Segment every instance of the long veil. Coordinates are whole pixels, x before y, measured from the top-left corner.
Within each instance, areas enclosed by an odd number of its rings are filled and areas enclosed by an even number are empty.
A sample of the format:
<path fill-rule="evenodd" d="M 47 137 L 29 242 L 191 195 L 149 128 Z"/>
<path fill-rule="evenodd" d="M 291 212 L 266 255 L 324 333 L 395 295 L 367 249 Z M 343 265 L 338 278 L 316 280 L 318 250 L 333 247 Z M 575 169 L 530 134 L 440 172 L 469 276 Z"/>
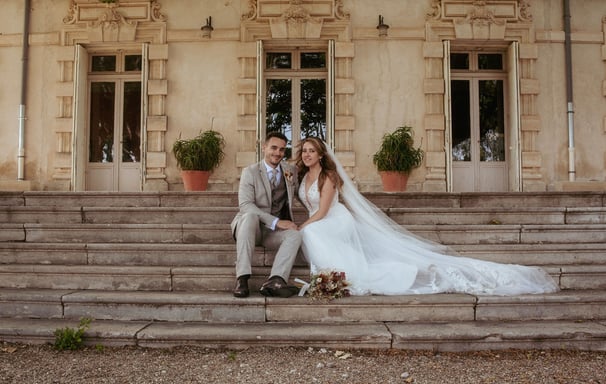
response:
<path fill-rule="evenodd" d="M 460 256 L 449 247 L 415 235 L 394 221 L 359 192 L 330 147 L 326 145 L 328 156 L 336 163 L 337 172 L 343 182 L 339 195 L 342 201 L 352 214 L 359 237 L 363 253 L 369 268 L 379 269 L 385 272 L 385 276 L 396 273 L 396 270 L 404 271 L 399 276 L 413 274 L 411 279 L 392 278 L 381 291 L 390 294 L 454 292 L 477 294 L 512 295 L 518 294 L 556 292 L 558 288 L 553 279 L 542 268 L 510 264 L 503 264 Z"/>

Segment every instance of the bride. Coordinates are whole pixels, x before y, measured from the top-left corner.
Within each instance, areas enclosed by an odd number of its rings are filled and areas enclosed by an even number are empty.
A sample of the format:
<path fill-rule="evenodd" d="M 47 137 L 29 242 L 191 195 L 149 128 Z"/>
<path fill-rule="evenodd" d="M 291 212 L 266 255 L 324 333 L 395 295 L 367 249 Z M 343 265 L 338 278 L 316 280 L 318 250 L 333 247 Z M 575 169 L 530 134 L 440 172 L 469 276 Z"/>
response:
<path fill-rule="evenodd" d="M 388 295 L 454 292 L 482 295 L 511 295 L 554 292 L 559 289 L 552 278 L 541 268 L 509 264 L 502 264 L 458 256 L 447 247 L 416 236 L 401 227 L 359 193 L 330 149 L 319 138 L 311 137 L 301 141 L 296 159 L 300 184 L 298 194 L 299 198 L 309 213 L 309 218 L 300 226 L 303 242 L 302 248 L 314 274 L 321 270 L 333 270 L 345 272 L 352 295 L 380 294 Z M 345 204 L 339 203 L 339 194 Z"/>

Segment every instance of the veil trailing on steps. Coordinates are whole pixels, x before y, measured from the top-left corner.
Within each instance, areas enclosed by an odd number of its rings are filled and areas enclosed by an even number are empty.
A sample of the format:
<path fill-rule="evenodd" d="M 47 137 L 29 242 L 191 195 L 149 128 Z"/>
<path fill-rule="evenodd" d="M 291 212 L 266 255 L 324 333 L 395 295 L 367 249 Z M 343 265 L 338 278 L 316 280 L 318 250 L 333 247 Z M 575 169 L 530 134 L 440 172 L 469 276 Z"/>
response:
<path fill-rule="evenodd" d="M 357 189 L 330 148 L 325 144 L 328 155 L 335 163 L 343 184 L 338 194 L 347 209 L 336 198 L 325 218 L 310 224 L 302 229 L 304 253 L 314 270 L 330 268 L 344 270 L 352 284 L 352 294 L 420 294 L 444 292 L 456 292 L 483 295 L 511 295 L 554 292 L 559 290 L 552 278 L 541 268 L 509 264 L 502 264 L 459 256 L 451 248 L 420 237 L 413 234 L 391 219 L 380 209 L 364 197 Z M 319 190 L 309 187 L 306 206 L 312 212 L 319 207 Z"/>

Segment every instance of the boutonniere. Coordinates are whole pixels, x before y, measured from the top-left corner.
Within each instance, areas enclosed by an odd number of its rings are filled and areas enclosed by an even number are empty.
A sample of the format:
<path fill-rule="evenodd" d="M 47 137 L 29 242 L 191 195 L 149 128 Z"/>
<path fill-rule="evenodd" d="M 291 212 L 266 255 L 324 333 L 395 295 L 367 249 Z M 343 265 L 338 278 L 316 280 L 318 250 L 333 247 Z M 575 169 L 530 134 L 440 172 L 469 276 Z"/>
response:
<path fill-rule="evenodd" d="M 291 171 L 287 170 L 285 171 L 284 172 L 284 176 L 286 180 L 290 183 L 292 183 L 293 179 L 293 173 Z"/>

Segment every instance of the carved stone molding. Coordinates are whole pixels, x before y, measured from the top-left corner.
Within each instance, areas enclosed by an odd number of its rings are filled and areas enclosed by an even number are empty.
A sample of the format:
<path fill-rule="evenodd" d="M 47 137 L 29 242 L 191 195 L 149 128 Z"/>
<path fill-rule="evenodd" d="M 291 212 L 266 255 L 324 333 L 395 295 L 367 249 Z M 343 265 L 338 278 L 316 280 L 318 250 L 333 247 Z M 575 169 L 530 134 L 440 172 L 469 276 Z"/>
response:
<path fill-rule="evenodd" d="M 107 25 L 132 24 L 137 21 L 166 21 L 166 16 L 160 12 L 161 5 L 158 2 L 158 0 L 134 1 L 123 0 L 112 3 L 92 3 L 81 0 L 72 0 L 67 14 L 62 21 L 66 24 L 74 24 L 82 22 L 89 24 L 90 26 L 103 25 Z"/>
<path fill-rule="evenodd" d="M 306 20 L 309 18 L 326 18 L 338 20 L 348 20 L 350 16 L 349 12 L 343 8 L 343 0 L 289 0 L 288 2 L 283 0 L 248 0 L 248 11 L 240 17 L 243 21 L 264 20 L 279 17 L 292 20 L 297 18 L 300 22 L 302 19 Z M 288 8 L 284 10 L 285 3 L 289 4 Z"/>
<path fill-rule="evenodd" d="M 459 23 L 465 23 L 486 25 L 493 24 L 501 25 L 507 22 L 514 22 L 518 21 L 527 22 L 532 21 L 532 17 L 528 0 L 432 0 L 429 11 L 426 14 L 426 20 L 447 21 L 453 21 Z"/>
<path fill-rule="evenodd" d="M 135 41 L 138 27 L 140 22 L 165 22 L 167 17 L 160 12 L 161 6 L 157 0 L 138 0 L 132 1 L 124 0 L 111 3 L 104 3 L 98 2 L 92 3 L 81 0 L 72 0 L 67 13 L 63 20 L 66 27 L 64 44 L 71 45 L 74 40 L 82 40 L 81 35 L 86 35 L 86 40 L 100 42 L 116 42 Z"/>
<path fill-rule="evenodd" d="M 343 7 L 342 0 L 291 0 L 287 1 L 271 0 L 248 0 L 248 11 L 241 17 L 247 27 L 245 27 L 246 31 L 258 36 L 262 26 L 269 26 L 271 38 L 280 39 L 319 39 L 323 33 L 323 27 L 327 22 L 334 23 L 341 20 L 349 20 L 349 14 Z"/>

